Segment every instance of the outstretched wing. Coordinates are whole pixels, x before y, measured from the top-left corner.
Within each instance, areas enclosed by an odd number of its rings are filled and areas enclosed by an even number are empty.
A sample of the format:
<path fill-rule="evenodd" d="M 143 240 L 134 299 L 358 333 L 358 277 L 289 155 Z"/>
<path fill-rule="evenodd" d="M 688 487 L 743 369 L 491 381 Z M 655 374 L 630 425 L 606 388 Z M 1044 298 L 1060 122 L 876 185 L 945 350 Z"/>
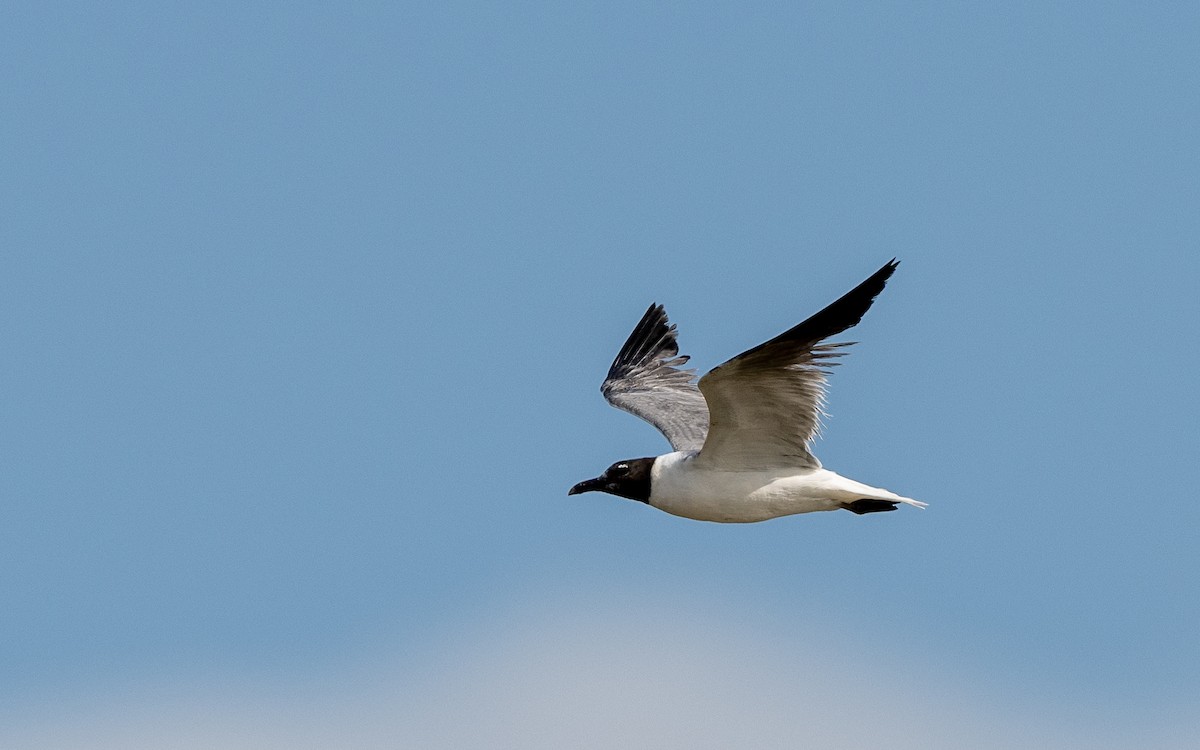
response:
<path fill-rule="evenodd" d="M 709 418 L 707 405 L 694 381 L 694 370 L 678 369 L 690 359 L 679 353 L 674 325 L 670 325 L 664 307 L 652 303 L 616 357 L 601 388 L 602 395 L 614 406 L 641 418 L 658 428 L 676 451 L 696 451 L 704 444 Z"/>
<path fill-rule="evenodd" d="M 845 353 L 837 350 L 854 342 L 820 344 L 822 340 L 851 328 L 861 320 L 899 263 L 893 259 L 861 284 L 824 309 L 784 333 L 729 360 L 704 376 L 698 384 L 710 410 L 710 426 L 707 439 L 697 460 L 698 465 L 719 466 L 724 469 L 759 469 L 785 467 L 821 466 L 807 446 L 820 427 L 828 369 L 836 363 L 829 361 Z"/>

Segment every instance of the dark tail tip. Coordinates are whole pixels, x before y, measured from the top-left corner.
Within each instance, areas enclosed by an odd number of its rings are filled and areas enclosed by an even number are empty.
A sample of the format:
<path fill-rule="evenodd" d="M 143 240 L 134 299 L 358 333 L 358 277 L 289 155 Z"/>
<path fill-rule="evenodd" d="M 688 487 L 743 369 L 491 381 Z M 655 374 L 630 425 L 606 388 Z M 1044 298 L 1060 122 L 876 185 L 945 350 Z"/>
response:
<path fill-rule="evenodd" d="M 847 503 L 842 503 L 841 507 L 858 515 L 879 512 L 893 511 L 897 509 L 897 502 L 893 501 L 870 499 L 860 499 L 855 501 Z"/>

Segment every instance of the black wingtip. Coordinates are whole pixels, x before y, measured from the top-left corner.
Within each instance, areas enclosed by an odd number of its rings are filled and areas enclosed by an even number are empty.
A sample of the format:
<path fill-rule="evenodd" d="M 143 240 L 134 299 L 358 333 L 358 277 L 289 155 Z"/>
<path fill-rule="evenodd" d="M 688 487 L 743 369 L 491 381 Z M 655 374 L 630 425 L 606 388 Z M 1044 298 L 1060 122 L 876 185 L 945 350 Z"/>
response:
<path fill-rule="evenodd" d="M 663 305 L 652 302 L 629 336 L 611 365 L 608 378 L 618 377 L 629 368 L 643 364 L 648 360 L 664 355 L 676 356 L 678 352 L 675 330 L 675 325 L 671 325 Z"/>
<path fill-rule="evenodd" d="M 894 258 L 869 277 L 843 296 L 806 320 L 773 339 L 768 344 L 787 342 L 804 343 L 814 343 L 842 332 L 858 324 L 881 292 L 899 264 L 898 259 Z"/>
<path fill-rule="evenodd" d="M 899 266 L 900 262 L 897 258 L 893 257 L 860 285 L 861 286 L 873 281 L 886 282 L 894 273 Z"/>

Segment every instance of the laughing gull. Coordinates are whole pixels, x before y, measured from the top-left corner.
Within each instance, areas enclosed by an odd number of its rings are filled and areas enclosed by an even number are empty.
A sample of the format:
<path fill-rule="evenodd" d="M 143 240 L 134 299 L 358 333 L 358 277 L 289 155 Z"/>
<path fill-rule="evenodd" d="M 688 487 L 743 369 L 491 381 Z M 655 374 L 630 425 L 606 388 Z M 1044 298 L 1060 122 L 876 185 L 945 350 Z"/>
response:
<path fill-rule="evenodd" d="M 728 523 L 756 522 L 787 515 L 842 509 L 861 514 L 895 510 L 899 502 L 921 508 L 927 504 L 849 479 L 824 468 L 808 447 L 820 428 L 828 369 L 852 342 L 820 343 L 858 324 L 899 264 L 893 259 L 847 294 L 792 329 L 723 363 L 694 383 L 694 370 L 679 369 L 690 358 L 680 355 L 675 332 L 662 306 L 652 303 L 617 355 L 600 390 L 609 403 L 656 426 L 675 450 L 660 456 L 624 460 L 611 465 L 601 476 L 578 483 L 569 490 L 570 495 L 596 490 L 649 504 L 668 513 L 697 520 Z"/>

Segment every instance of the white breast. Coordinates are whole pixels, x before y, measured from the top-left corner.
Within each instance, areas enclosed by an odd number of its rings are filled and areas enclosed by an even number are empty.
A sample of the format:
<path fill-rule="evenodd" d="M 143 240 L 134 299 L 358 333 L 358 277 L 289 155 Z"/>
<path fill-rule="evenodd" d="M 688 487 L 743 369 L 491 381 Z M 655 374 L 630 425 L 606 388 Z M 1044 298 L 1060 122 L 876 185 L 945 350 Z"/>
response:
<path fill-rule="evenodd" d="M 696 465 L 694 453 L 677 452 L 658 457 L 652 469 L 650 505 L 672 514 L 698 520 L 732 523 L 754 522 L 787 515 L 840 508 L 839 475 L 824 469 L 793 469 L 730 471 L 715 470 Z"/>

